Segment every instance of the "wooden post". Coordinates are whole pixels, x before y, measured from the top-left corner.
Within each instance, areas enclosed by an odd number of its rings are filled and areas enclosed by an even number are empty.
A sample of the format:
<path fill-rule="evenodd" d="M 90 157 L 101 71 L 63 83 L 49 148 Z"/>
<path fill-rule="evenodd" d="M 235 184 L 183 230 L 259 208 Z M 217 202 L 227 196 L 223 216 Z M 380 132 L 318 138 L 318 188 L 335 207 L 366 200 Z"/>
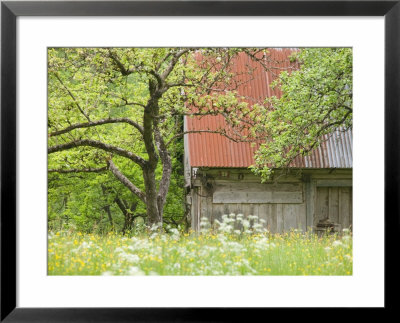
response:
<path fill-rule="evenodd" d="M 306 225 L 307 231 L 310 227 L 312 229 L 313 226 L 315 207 L 314 203 L 315 199 L 315 186 L 312 180 L 311 179 L 311 175 L 305 175 L 303 179 L 305 183 L 306 207 Z"/>
<path fill-rule="evenodd" d="M 198 187 L 193 187 L 191 191 L 192 202 L 191 209 L 191 228 L 195 231 L 199 230 L 198 229 L 198 212 L 199 212 L 198 208 L 199 204 Z"/>

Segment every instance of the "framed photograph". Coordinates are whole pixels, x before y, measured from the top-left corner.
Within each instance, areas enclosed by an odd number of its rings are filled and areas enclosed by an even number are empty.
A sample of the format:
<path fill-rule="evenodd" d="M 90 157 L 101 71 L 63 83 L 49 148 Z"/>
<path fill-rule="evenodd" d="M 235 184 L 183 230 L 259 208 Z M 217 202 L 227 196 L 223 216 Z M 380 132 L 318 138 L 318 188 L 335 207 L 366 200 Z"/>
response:
<path fill-rule="evenodd" d="M 400 1 L 2 1 L 1 12 L 1 321 L 108 322 L 145 321 L 236 321 L 239 313 L 263 312 L 272 308 L 391 308 L 395 305 L 389 291 L 399 281 L 393 273 L 393 254 L 398 254 L 393 238 L 399 234 L 399 111 Z M 327 106 L 327 114 L 316 120 L 322 113 L 314 107 Z M 259 144 L 261 136 L 281 139 Z M 320 263 L 306 262 L 320 253 Z M 318 234 L 309 238 L 306 232 L 311 228 Z M 280 262 L 284 252 L 292 261 Z M 213 253 L 208 264 L 201 257 Z M 273 155 L 273 149 L 288 152 Z M 284 96 L 290 90 L 297 96 Z M 182 168 L 178 177 L 174 167 Z"/>

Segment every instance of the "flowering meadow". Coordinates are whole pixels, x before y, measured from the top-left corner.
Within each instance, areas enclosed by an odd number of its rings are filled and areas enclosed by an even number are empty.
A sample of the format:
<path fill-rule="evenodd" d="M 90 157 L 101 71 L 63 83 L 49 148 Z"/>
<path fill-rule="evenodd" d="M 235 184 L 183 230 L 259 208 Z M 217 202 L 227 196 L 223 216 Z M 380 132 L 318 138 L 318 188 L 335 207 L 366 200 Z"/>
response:
<path fill-rule="evenodd" d="M 162 232 L 156 225 L 141 234 L 121 235 L 112 232 L 106 235 L 86 234 L 70 231 L 48 232 L 48 275 L 55 275 L 352 275 L 352 235 L 347 230 L 340 234 L 327 234 L 320 237 L 312 233 L 294 230 L 281 234 L 272 234 L 262 227 L 261 220 L 250 216 L 246 219 L 239 215 L 224 215 L 221 222 L 215 221 L 216 226 L 212 227 L 204 218 L 201 224 L 201 232 L 180 233 L 176 228 L 168 229 L 168 233 Z"/>

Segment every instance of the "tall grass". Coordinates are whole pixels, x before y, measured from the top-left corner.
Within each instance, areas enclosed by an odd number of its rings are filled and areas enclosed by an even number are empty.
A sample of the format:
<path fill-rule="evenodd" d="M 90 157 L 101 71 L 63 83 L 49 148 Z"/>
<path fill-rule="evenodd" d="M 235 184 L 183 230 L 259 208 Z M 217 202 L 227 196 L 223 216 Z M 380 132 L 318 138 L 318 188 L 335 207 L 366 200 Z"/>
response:
<path fill-rule="evenodd" d="M 202 220 L 200 233 L 181 233 L 172 228 L 169 234 L 161 233 L 156 226 L 146 234 L 130 237 L 111 233 L 105 236 L 72 232 L 49 232 L 48 241 L 48 275 L 55 275 L 352 275 L 352 237 L 348 231 L 342 235 L 332 234 L 320 237 L 308 232 L 304 233 L 295 230 L 282 234 L 270 234 L 254 216 L 244 220 L 240 215 L 223 216 L 223 222 L 217 222 L 217 227 L 213 229 L 207 221 Z"/>

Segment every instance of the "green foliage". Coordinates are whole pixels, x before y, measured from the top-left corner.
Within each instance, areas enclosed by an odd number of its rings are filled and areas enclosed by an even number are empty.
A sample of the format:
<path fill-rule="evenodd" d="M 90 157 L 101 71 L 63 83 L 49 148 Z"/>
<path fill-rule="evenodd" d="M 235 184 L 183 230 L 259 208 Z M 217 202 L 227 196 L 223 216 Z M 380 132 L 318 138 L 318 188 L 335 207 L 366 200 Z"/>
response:
<path fill-rule="evenodd" d="M 105 119 L 126 117 L 139 123 L 143 115 L 143 106 L 149 98 L 148 84 L 150 76 L 145 73 L 134 73 L 123 77 L 110 58 L 109 50 L 100 48 L 49 48 L 48 53 L 48 120 L 49 133 L 64 129 L 72 125 Z M 92 173 L 56 173 L 49 173 L 48 182 L 48 214 L 49 228 L 55 230 L 71 228 L 78 231 L 103 233 L 112 230 L 121 231 L 124 225 L 124 215 L 115 203 L 117 197 L 124 201 L 129 205 L 135 202 L 139 203 L 133 215 L 146 215 L 145 204 L 128 191 L 110 172 Z M 144 158 L 148 156 L 139 133 L 128 124 L 120 123 L 113 123 L 87 128 L 77 128 L 59 136 L 50 136 L 48 145 L 53 146 L 80 139 L 95 139 L 131 151 Z M 111 154 L 98 149 L 89 147 L 81 147 L 48 155 L 48 169 L 67 171 L 75 169 L 94 169 L 106 166 L 106 160 Z M 127 68 L 133 68 L 127 62 L 134 62 L 136 66 L 151 69 L 157 61 L 154 57 L 162 57 L 168 49 L 113 49 L 113 53 L 119 56 Z M 183 218 L 183 170 L 178 167 L 178 159 L 173 155 L 173 178 L 172 188 L 167 197 L 166 212 L 177 219 Z M 140 167 L 128 160 L 118 156 L 113 156 L 113 160 L 124 175 L 140 189 L 144 189 L 143 176 Z M 166 131 L 174 129 L 172 120 L 166 120 L 165 127 Z M 161 179 L 163 165 L 159 164 L 156 172 L 157 180 Z M 177 151 L 182 150 L 182 145 L 178 144 L 172 148 Z M 111 211 L 112 224 L 109 219 L 106 207 Z M 176 101 L 175 106 L 181 106 L 182 102 Z M 174 132 L 164 134 L 171 137 Z M 170 102 L 165 99 L 165 106 Z M 176 152 L 177 156 L 183 152 Z M 136 218 L 136 222 L 143 222 Z"/>
<path fill-rule="evenodd" d="M 48 53 L 48 114 L 49 148 L 86 140 L 100 142 L 133 153 L 147 163 L 145 169 L 136 163 L 115 153 L 93 146 L 72 147 L 49 154 L 48 168 L 56 172 L 49 172 L 49 227 L 55 229 L 70 228 L 85 232 L 106 232 L 110 230 L 125 231 L 127 212 L 137 220 L 148 215 L 149 199 L 145 203 L 131 192 L 107 170 L 109 159 L 113 162 L 118 170 L 135 186 L 143 192 L 147 190 L 144 173 L 152 161 L 156 160 L 156 169 L 149 176 L 153 175 L 159 192 L 163 181 L 164 164 L 161 151 L 156 139 L 155 131 L 159 132 L 171 156 L 172 169 L 163 212 L 165 222 L 176 226 L 182 225 L 185 214 L 182 156 L 183 152 L 183 115 L 193 112 L 187 107 L 194 106 L 198 114 L 216 114 L 224 112 L 233 120 L 237 117 L 235 112 L 244 106 L 233 92 L 226 91 L 234 74 L 231 69 L 234 57 L 241 49 L 227 48 L 182 49 L 178 48 L 49 48 Z M 94 126 L 86 126 L 90 123 L 118 118 L 129 119 L 131 123 L 121 122 L 107 122 Z M 149 134 L 146 141 L 140 129 L 145 129 Z M 146 114 L 151 115 L 152 121 L 145 123 Z M 125 206 L 122 212 L 119 201 Z M 133 211 L 128 206 L 136 205 Z"/>
<path fill-rule="evenodd" d="M 322 136 L 331 133 L 335 129 L 340 128 L 344 130 L 352 127 L 352 48 L 308 48 L 298 51 L 290 60 L 297 61 L 301 67 L 297 70 L 283 71 L 273 85 L 281 90 L 283 95 L 279 98 L 274 96 L 266 99 L 265 105 L 259 106 L 252 111 L 254 118 L 258 118 L 259 122 L 253 130 L 253 134 L 261 134 L 267 140 L 260 147 L 255 156 L 256 165 L 252 169 L 257 173 L 262 175 L 264 179 L 268 179 L 275 168 L 287 168 L 296 156 L 305 156 L 320 144 Z"/>

